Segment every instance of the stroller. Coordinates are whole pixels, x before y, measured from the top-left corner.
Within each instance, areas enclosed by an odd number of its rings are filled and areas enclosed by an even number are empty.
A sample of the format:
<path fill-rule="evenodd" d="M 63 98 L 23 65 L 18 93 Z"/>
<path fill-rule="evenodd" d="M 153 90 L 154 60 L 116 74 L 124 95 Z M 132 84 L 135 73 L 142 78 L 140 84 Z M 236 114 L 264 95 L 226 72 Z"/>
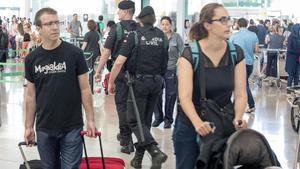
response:
<path fill-rule="evenodd" d="M 232 169 L 238 165 L 243 165 L 238 169 L 259 169 L 276 168 L 280 169 L 280 165 L 275 154 L 272 150 L 268 142 L 264 136 L 260 133 L 254 130 L 250 129 L 242 129 L 237 131 L 229 137 L 223 158 L 224 165 L 224 169 Z"/>
<path fill-rule="evenodd" d="M 251 129 L 240 129 L 234 133 L 228 138 L 221 138 L 211 137 L 209 141 L 205 140 L 206 138 L 203 139 L 204 143 L 200 143 L 200 151 L 209 149 L 209 154 L 201 153 L 198 158 L 196 164 L 196 169 L 281 169 L 279 163 L 275 154 L 270 147 L 270 146 L 266 139 L 263 135 L 256 131 Z M 208 144 L 206 143 L 211 142 Z"/>

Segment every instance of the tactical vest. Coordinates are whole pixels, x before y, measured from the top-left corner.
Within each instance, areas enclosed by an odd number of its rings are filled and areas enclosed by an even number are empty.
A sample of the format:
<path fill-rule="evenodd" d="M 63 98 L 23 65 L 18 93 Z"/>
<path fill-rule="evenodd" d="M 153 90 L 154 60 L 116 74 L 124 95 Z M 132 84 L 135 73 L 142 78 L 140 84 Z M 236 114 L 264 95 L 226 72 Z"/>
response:
<path fill-rule="evenodd" d="M 129 73 L 134 74 L 156 75 L 160 75 L 164 73 L 164 68 L 167 66 L 168 56 L 166 48 L 168 47 L 168 41 L 166 37 L 162 31 L 155 27 L 153 27 L 146 29 L 140 29 L 134 32 L 135 40 L 135 46 L 132 52 L 132 54 L 127 60 L 125 66 Z"/>

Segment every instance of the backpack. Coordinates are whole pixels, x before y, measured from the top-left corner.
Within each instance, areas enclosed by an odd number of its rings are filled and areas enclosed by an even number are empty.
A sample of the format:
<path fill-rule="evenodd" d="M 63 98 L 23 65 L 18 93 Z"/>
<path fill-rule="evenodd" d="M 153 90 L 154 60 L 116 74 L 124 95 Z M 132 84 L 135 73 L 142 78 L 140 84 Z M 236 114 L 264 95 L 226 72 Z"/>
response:
<path fill-rule="evenodd" d="M 132 54 L 129 59 L 128 58 L 125 64 L 125 69 L 129 71 L 130 74 L 142 73 L 138 71 L 142 71 L 141 69 L 141 65 L 143 67 L 148 60 L 146 59 L 140 59 L 139 56 L 143 54 L 141 54 L 141 49 L 143 45 L 141 45 L 141 40 L 142 38 L 146 38 L 147 40 L 147 31 L 143 32 L 139 31 L 135 31 L 133 32 L 134 36 L 135 45 L 133 49 Z M 163 50 L 168 48 L 168 41 L 166 37 L 163 33 L 157 32 L 155 34 L 161 37 L 162 37 L 163 41 L 162 50 L 159 50 L 159 47 L 157 47 L 158 49 L 157 50 L 153 50 L 153 52 L 144 52 L 143 55 L 146 58 L 151 58 L 146 56 L 149 55 L 154 56 L 156 55 L 155 52 L 163 52 Z M 161 67 L 162 66 L 167 65 L 168 59 L 168 58 L 165 59 L 159 58 L 159 60 L 157 59 L 159 61 L 151 60 L 152 61 L 156 63 L 153 65 L 152 66 L 156 66 L 157 67 L 154 72 L 151 73 L 156 74 L 162 74 L 164 73 Z M 159 71 L 157 70 L 161 69 L 159 72 L 155 73 L 155 71 Z M 160 31 L 158 28 L 153 28 L 156 29 L 155 31 L 159 30 Z M 147 68 L 151 67 L 151 66 L 150 64 L 146 64 L 150 67 Z M 144 64 L 142 63 L 139 62 L 144 62 Z M 160 63 L 162 64 L 158 64 L 159 63 Z"/>
<path fill-rule="evenodd" d="M 120 22 L 116 24 L 116 40 L 112 51 L 112 55 L 111 55 L 113 60 L 115 60 L 118 55 L 118 53 L 120 49 L 122 44 L 125 37 L 124 28 L 121 23 L 122 22 Z M 137 29 L 136 28 L 136 27 L 134 28 L 132 27 L 133 30 Z"/>
<path fill-rule="evenodd" d="M 108 71 L 112 71 L 111 70 L 113 66 L 114 62 L 118 56 L 120 48 L 121 48 L 123 41 L 125 37 L 125 35 L 124 31 L 125 31 L 122 25 L 121 26 L 121 22 L 120 22 L 118 23 L 117 23 L 115 27 L 116 29 L 116 40 L 114 44 L 114 46 L 111 52 L 111 59 L 108 60 L 106 64 Z M 136 28 L 136 27 L 134 28 L 132 27 L 133 30 L 137 29 Z"/>
<path fill-rule="evenodd" d="M 192 41 L 190 44 L 191 49 L 192 53 L 192 59 L 193 65 L 192 65 L 194 73 L 197 70 L 199 61 L 199 53 L 200 55 L 199 51 L 200 47 L 198 42 L 196 41 Z M 229 47 L 231 58 L 233 65 L 235 66 L 237 58 L 237 54 L 235 45 L 232 42 L 228 41 L 227 42 L 227 43 Z"/>

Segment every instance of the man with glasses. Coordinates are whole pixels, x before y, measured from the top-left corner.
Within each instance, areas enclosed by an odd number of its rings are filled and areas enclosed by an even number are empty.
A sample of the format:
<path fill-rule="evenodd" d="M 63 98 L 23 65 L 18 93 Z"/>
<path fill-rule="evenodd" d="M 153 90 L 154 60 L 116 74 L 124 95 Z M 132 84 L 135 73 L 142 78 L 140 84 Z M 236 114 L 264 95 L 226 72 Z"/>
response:
<path fill-rule="evenodd" d="M 36 116 L 36 129 L 38 149 L 42 162 L 42 169 L 68 169 L 79 168 L 80 160 L 82 156 L 82 143 L 80 133 L 83 127 L 82 106 L 85 108 L 88 136 L 95 136 L 95 132 L 94 115 L 92 103 L 92 97 L 88 81 L 88 70 L 82 50 L 70 44 L 63 41 L 59 38 L 59 22 L 57 12 L 51 8 L 43 8 L 36 13 L 35 20 L 36 27 L 40 35 L 43 40 L 43 44 L 27 56 L 25 60 L 25 77 L 28 81 L 26 99 L 26 110 L 25 131 L 24 138 L 27 145 L 31 146 L 35 138 L 35 132 L 33 128 Z"/>

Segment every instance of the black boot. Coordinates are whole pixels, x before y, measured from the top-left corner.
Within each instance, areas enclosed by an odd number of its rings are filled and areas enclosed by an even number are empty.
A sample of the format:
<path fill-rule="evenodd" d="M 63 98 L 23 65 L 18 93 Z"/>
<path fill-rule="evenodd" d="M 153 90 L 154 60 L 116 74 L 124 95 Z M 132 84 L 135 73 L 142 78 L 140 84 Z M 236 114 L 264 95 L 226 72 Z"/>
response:
<path fill-rule="evenodd" d="M 156 145 L 150 145 L 148 146 L 147 146 L 146 150 L 148 151 L 152 158 L 152 164 L 151 169 L 161 169 L 162 162 L 163 164 L 167 159 L 168 158 L 166 154 L 161 151 Z"/>
<path fill-rule="evenodd" d="M 153 123 L 152 122 L 152 127 L 158 127 L 163 121 L 163 119 L 155 119 Z"/>
<path fill-rule="evenodd" d="M 141 148 L 136 148 L 135 156 L 134 157 L 131 161 L 131 163 L 130 163 L 133 168 L 137 169 L 141 169 L 142 167 L 142 162 L 145 151 L 145 149 Z"/>
<path fill-rule="evenodd" d="M 134 152 L 134 147 L 133 142 L 131 136 L 127 137 L 122 136 L 119 132 L 117 135 L 117 140 L 120 142 L 121 150 L 120 150 L 122 153 L 131 154 L 129 153 Z"/>
<path fill-rule="evenodd" d="M 134 147 L 132 141 L 127 144 L 128 145 L 121 146 L 121 150 L 120 150 L 122 153 L 129 154 L 133 152 L 134 152 Z"/>

